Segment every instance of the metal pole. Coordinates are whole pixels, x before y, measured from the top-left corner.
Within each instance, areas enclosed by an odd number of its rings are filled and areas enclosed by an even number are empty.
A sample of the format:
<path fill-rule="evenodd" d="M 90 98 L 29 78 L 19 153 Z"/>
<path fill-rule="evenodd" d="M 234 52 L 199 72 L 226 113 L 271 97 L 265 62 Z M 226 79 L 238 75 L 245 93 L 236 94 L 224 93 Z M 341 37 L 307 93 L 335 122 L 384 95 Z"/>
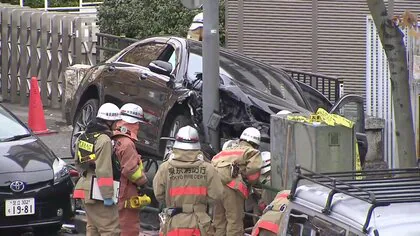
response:
<path fill-rule="evenodd" d="M 213 123 L 214 119 L 213 113 L 219 114 L 219 38 L 219 0 L 207 0 L 203 6 L 204 24 L 203 29 L 203 87 L 202 91 L 203 97 L 203 118 L 206 141 L 211 144 L 212 147 L 217 153 L 220 148 L 219 131 L 218 127 L 215 129 L 209 128 L 209 123 Z"/>

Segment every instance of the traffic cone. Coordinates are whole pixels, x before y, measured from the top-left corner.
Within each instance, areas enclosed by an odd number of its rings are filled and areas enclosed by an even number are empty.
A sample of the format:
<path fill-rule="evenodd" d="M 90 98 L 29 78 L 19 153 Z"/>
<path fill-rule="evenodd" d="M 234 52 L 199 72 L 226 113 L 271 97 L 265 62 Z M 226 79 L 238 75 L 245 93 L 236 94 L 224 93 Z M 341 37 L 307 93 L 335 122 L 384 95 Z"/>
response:
<path fill-rule="evenodd" d="M 42 102 L 38 85 L 37 77 L 32 77 L 30 83 L 30 91 L 29 104 L 28 121 L 28 125 L 31 130 L 36 134 L 46 134 L 48 133 L 55 132 L 48 129 L 47 129 L 44 115 L 43 106 Z"/>

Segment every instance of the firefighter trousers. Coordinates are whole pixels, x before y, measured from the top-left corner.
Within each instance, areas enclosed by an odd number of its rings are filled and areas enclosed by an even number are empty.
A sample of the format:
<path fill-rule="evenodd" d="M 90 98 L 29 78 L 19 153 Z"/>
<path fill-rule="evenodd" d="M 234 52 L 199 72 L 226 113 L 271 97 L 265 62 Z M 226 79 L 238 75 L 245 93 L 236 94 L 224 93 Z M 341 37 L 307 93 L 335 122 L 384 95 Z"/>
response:
<path fill-rule="evenodd" d="M 221 201 L 215 203 L 214 210 L 214 223 L 216 230 L 215 235 L 222 235 L 231 236 L 244 235 L 243 221 L 244 215 L 244 203 L 245 201 L 243 197 L 239 192 L 232 189 L 224 185 L 223 198 Z"/>
<path fill-rule="evenodd" d="M 109 206 L 104 206 L 103 201 L 96 201 L 95 203 L 89 204 L 84 204 L 86 212 L 87 219 L 86 232 L 86 236 L 120 236 L 120 230 L 118 216 L 118 209 L 117 205 Z"/>
<path fill-rule="evenodd" d="M 138 236 L 140 232 L 140 221 L 139 210 L 137 209 L 131 209 L 123 208 L 119 210 L 119 219 L 121 231 L 121 236 Z"/>

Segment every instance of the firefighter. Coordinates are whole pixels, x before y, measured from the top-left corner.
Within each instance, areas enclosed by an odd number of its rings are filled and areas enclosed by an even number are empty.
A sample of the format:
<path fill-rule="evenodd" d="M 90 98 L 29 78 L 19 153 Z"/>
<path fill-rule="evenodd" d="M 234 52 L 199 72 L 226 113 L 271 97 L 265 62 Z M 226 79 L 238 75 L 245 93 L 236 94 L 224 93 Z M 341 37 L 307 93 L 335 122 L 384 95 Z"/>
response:
<path fill-rule="evenodd" d="M 187 36 L 188 39 L 192 39 L 198 41 L 202 41 L 203 39 L 203 13 L 198 13 L 193 19 L 193 21 L 189 29 Z"/>
<path fill-rule="evenodd" d="M 216 235 L 230 235 L 235 236 L 244 234 L 243 222 L 244 214 L 244 204 L 249 195 L 248 184 L 252 185 L 258 182 L 260 175 L 260 171 L 262 164 L 262 160 L 260 152 L 258 149 L 260 144 L 260 132 L 256 128 L 250 127 L 244 130 L 241 135 L 239 145 L 223 150 L 212 158 L 212 163 L 218 173 L 224 185 L 223 190 L 223 201 L 215 205 L 214 221 L 216 229 Z"/>
<path fill-rule="evenodd" d="M 138 153 L 134 142 L 138 141 L 137 136 L 140 124 L 144 119 L 143 109 L 138 105 L 131 103 L 127 103 L 121 107 L 120 112 L 122 120 L 118 121 L 115 128 L 113 137 L 115 154 L 120 164 L 121 171 L 119 199 L 118 203 L 119 219 L 121 231 L 121 236 L 138 236 L 140 231 L 140 223 L 139 212 L 140 208 L 136 208 L 130 204 L 130 198 L 139 196 L 137 188 L 142 186 L 147 183 L 147 178 L 144 172 L 141 157 Z"/>
<path fill-rule="evenodd" d="M 116 195 L 114 191 L 114 180 L 118 180 L 118 173 L 114 173 L 113 169 L 115 164 L 112 160 L 112 145 L 111 138 L 112 134 L 111 130 L 115 122 L 120 119 L 119 107 L 111 103 L 105 103 L 99 109 L 95 120 L 92 121 L 87 125 L 85 134 L 80 135 L 76 144 L 75 161 L 77 168 L 81 173 L 81 177 L 76 184 L 73 197 L 83 199 L 83 202 L 87 218 L 86 235 L 91 236 L 97 235 L 106 236 L 110 236 L 119 235 L 120 231 L 119 225 L 118 210 L 113 199 Z M 93 192 L 92 183 L 93 177 L 96 177 L 98 187 L 103 200 L 95 200 L 99 198 L 93 197 Z"/>
<path fill-rule="evenodd" d="M 290 190 L 285 190 L 278 193 L 275 198 L 265 209 L 263 214 L 253 228 L 251 235 L 254 236 L 273 236 L 280 235 L 280 226 L 281 222 L 285 216 L 286 209 L 289 203 L 288 196 L 290 194 Z"/>
<path fill-rule="evenodd" d="M 214 168 L 210 163 L 204 161 L 197 130 L 190 126 L 179 128 L 170 158 L 165 162 L 161 164 L 153 180 L 153 189 L 157 200 L 165 203 L 166 208 L 163 209 L 164 218 L 163 227 L 161 227 L 161 235 L 180 235 L 185 236 L 200 235 L 205 236 L 214 234 L 211 219 L 207 212 L 208 204 L 217 201 L 221 201 L 223 194 L 223 188 L 221 181 Z"/>
<path fill-rule="evenodd" d="M 257 187 L 253 187 L 253 192 L 252 196 L 254 196 L 248 200 L 251 200 L 252 202 L 251 206 L 253 206 L 253 213 L 256 215 L 262 215 L 263 211 L 265 208 L 269 203 L 271 201 L 269 193 L 266 189 L 262 189 Z M 260 184 L 271 186 L 271 156 L 270 152 L 266 151 L 263 152 L 261 152 L 262 160 L 263 163 L 260 171 L 261 175 L 259 179 Z M 254 217 L 254 225 L 258 219 Z"/>

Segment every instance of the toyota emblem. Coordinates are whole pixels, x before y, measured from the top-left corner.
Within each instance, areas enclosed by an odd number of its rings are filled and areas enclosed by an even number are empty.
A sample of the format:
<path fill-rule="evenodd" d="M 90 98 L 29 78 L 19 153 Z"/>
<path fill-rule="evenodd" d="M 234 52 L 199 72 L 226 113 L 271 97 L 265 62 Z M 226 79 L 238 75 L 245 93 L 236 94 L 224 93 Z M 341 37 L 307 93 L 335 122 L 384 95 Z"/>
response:
<path fill-rule="evenodd" d="M 21 192 L 25 189 L 25 185 L 24 182 L 20 181 L 13 181 L 10 185 L 10 189 L 14 192 Z"/>

